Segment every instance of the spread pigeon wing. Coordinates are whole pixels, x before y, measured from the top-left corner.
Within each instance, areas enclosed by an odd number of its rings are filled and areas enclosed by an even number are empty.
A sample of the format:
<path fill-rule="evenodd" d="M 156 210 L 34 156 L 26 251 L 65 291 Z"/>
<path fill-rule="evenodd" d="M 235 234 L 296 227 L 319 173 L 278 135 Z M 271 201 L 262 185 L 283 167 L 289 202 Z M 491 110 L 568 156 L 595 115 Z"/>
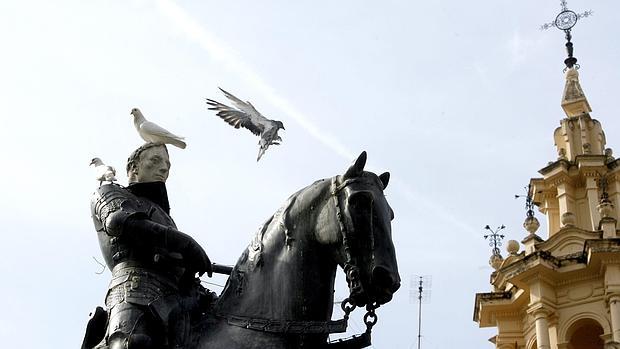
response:
<path fill-rule="evenodd" d="M 223 93 L 233 104 L 237 108 L 245 113 L 258 119 L 262 118 L 266 120 L 261 113 L 256 110 L 250 102 L 244 102 L 235 96 L 219 87 L 218 87 Z"/>
<path fill-rule="evenodd" d="M 253 124 L 257 125 L 261 125 L 263 129 L 270 126 L 271 123 L 270 120 L 263 116 L 249 101 L 245 102 L 241 100 L 232 94 L 218 87 L 228 99 L 232 102 L 235 107 L 249 116 Z"/>
<path fill-rule="evenodd" d="M 261 122 L 260 118 L 267 120 L 252 107 L 256 116 L 241 110 L 236 109 L 211 99 L 207 99 L 207 104 L 211 106 L 207 109 L 217 111 L 217 115 L 229 124 L 236 128 L 243 127 L 249 129 L 254 135 L 260 135 L 265 131 L 264 122 Z"/>

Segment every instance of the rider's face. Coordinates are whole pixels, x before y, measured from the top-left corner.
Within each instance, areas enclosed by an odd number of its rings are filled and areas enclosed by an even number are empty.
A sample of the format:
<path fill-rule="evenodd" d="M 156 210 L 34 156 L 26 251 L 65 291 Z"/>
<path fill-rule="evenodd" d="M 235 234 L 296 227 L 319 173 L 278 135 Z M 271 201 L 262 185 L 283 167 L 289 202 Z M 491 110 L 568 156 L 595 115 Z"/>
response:
<path fill-rule="evenodd" d="M 157 146 L 148 149 L 142 152 L 139 163 L 137 164 L 136 173 L 136 182 L 165 182 L 167 179 L 169 174 L 170 164 L 168 153 L 163 146 Z"/>

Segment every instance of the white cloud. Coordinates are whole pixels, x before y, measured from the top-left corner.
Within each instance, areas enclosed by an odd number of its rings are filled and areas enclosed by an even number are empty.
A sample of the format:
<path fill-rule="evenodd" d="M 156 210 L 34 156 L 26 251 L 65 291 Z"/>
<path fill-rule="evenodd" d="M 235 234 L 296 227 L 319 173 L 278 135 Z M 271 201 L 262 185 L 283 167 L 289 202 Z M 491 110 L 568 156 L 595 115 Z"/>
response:
<path fill-rule="evenodd" d="M 257 90 L 273 105 L 295 121 L 313 137 L 321 143 L 333 150 L 339 155 L 348 160 L 354 158 L 353 153 L 335 138 L 325 133 L 285 99 L 280 95 L 259 76 L 236 54 L 229 48 L 219 42 L 216 37 L 199 23 L 188 13 L 172 1 L 166 0 L 159 0 L 158 3 L 160 12 L 170 19 L 176 27 L 186 34 L 188 38 L 195 42 L 225 67 L 235 72 L 249 84 Z"/>
<path fill-rule="evenodd" d="M 280 95 L 268 84 L 230 48 L 219 42 L 215 35 L 205 28 L 180 6 L 169 0 L 158 0 L 158 10 L 171 20 L 172 24 L 186 34 L 188 38 L 196 43 L 222 65 L 236 73 L 257 90 L 272 104 L 294 120 L 315 139 L 347 160 L 355 159 L 355 154 L 334 137 L 326 134 L 288 101 Z M 428 198 L 424 198 L 418 193 L 413 193 L 410 186 L 403 181 L 399 181 L 400 193 L 408 202 L 421 206 L 427 211 L 433 214 L 441 213 L 442 218 L 459 229 L 474 235 L 476 230 L 464 224 L 463 220 L 451 214 L 439 204 Z"/>

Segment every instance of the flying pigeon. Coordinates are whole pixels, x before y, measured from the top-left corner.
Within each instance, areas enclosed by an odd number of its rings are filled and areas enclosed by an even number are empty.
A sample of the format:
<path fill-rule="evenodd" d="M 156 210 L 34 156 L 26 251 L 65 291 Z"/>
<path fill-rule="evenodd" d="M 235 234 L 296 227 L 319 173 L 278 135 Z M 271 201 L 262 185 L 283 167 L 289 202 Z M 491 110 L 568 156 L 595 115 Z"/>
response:
<path fill-rule="evenodd" d="M 107 181 L 111 183 L 117 180 L 115 177 L 116 173 L 115 169 L 111 166 L 105 165 L 101 159 L 96 157 L 91 160 L 90 166 L 94 165 L 95 167 L 96 178 L 99 182 L 100 187 L 103 181 Z"/>
<path fill-rule="evenodd" d="M 211 99 L 206 99 L 206 103 L 210 106 L 208 109 L 217 111 L 217 115 L 229 124 L 236 128 L 243 127 L 248 129 L 254 134 L 261 137 L 259 143 L 259 150 L 257 160 L 258 162 L 270 145 L 279 145 L 282 140 L 277 134 L 280 129 L 285 129 L 282 122 L 268 119 L 258 112 L 250 102 L 244 102 L 221 88 L 219 88 L 224 94 L 233 104 L 237 108 L 233 108 Z"/>
<path fill-rule="evenodd" d="M 137 108 L 132 108 L 131 113 L 134 118 L 134 125 L 142 139 L 143 139 L 147 142 L 167 144 L 173 145 L 182 149 L 186 149 L 186 144 L 183 140 L 184 138 L 173 134 L 165 129 L 150 121 L 146 120 L 141 111 Z"/>

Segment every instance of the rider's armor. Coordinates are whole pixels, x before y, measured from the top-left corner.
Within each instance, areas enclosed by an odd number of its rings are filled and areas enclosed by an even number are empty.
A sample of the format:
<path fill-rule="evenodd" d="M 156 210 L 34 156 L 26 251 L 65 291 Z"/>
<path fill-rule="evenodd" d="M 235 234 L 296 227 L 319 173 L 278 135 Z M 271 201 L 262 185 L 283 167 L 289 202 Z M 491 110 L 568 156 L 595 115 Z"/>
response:
<path fill-rule="evenodd" d="M 149 347 L 181 348 L 185 346 L 189 331 L 190 311 L 198 309 L 198 300 L 207 293 L 184 262 L 187 251 L 195 241 L 177 230 L 174 222 L 170 216 L 165 186 L 163 182 L 147 183 L 135 183 L 125 188 L 115 184 L 102 185 L 93 195 L 91 202 L 92 215 L 102 253 L 107 265 L 112 272 L 112 278 L 105 301 L 108 312 L 108 323 L 106 337 L 100 346 L 114 348 Z"/>

